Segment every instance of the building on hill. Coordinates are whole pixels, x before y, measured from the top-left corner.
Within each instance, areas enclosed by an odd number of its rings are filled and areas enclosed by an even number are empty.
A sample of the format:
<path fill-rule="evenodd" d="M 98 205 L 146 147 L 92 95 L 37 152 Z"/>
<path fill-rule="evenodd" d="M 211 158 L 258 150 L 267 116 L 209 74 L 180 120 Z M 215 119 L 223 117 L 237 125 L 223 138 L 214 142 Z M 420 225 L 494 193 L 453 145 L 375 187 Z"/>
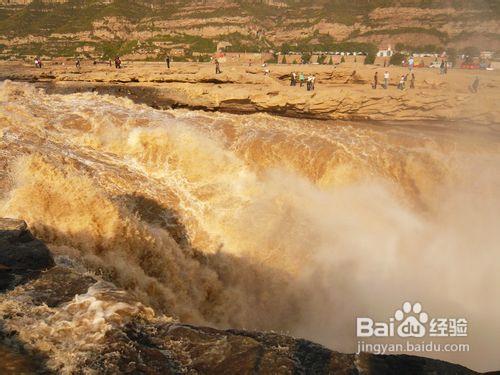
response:
<path fill-rule="evenodd" d="M 170 55 L 176 57 L 181 57 L 185 56 L 185 49 L 183 48 L 172 48 L 170 51 Z"/>
<path fill-rule="evenodd" d="M 217 44 L 217 52 L 221 52 L 226 50 L 226 48 L 232 46 L 232 44 L 228 42 L 222 41 L 218 43 Z"/>
<path fill-rule="evenodd" d="M 89 45 L 84 45 L 80 47 L 78 47 L 74 50 L 79 53 L 91 53 L 95 52 L 95 46 Z"/>
<path fill-rule="evenodd" d="M 390 45 L 388 45 L 388 48 L 384 50 L 384 49 L 378 51 L 377 53 L 377 57 L 391 57 L 393 54 L 393 52 Z"/>
<path fill-rule="evenodd" d="M 480 58 L 483 59 L 491 60 L 493 58 L 494 54 L 494 52 L 490 51 L 481 51 L 480 54 Z"/>

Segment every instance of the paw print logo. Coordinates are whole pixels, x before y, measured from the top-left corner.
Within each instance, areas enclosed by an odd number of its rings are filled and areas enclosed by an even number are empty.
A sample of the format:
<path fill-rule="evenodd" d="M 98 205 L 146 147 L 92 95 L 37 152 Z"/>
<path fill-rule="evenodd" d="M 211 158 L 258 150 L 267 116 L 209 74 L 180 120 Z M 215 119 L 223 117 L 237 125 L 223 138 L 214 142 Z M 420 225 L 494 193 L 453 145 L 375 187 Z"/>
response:
<path fill-rule="evenodd" d="M 398 309 L 395 313 L 395 318 L 399 323 L 397 330 L 398 335 L 401 337 L 422 337 L 426 334 L 426 329 L 424 325 L 429 320 L 428 314 L 422 311 L 422 307 L 420 303 L 416 303 L 412 305 L 410 302 L 405 302 L 402 307 L 402 309 Z"/>

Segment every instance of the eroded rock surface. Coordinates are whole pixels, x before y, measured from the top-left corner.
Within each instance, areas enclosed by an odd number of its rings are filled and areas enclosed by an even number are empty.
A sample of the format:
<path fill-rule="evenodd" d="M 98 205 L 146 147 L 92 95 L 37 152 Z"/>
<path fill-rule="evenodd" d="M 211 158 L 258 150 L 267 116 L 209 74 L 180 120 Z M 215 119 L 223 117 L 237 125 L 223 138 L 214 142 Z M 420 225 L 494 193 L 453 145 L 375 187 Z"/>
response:
<path fill-rule="evenodd" d="M 270 75 L 264 75 L 262 68 L 231 65 L 223 68 L 222 74 L 215 75 L 211 64 L 176 63 L 169 71 L 157 64 L 139 63 L 131 63 L 121 70 L 107 67 L 88 67 L 77 72 L 72 67 L 49 65 L 41 71 L 18 63 L 3 63 L 0 79 L 35 82 L 49 93 L 64 94 L 79 92 L 93 92 L 128 97 L 139 103 L 144 103 L 155 108 L 184 108 L 235 113 L 250 113 L 263 112 L 290 117 L 318 119 L 393 121 L 424 120 L 434 120 L 442 122 L 458 121 L 486 125 L 499 125 L 500 113 L 496 101 L 500 78 L 497 72 L 469 72 L 459 69 L 450 70 L 448 75 L 440 75 L 433 69 L 421 69 L 416 71 L 416 88 L 402 91 L 396 88 L 402 74 L 407 74 L 409 70 L 399 67 L 386 68 L 360 65 L 333 66 L 303 65 L 298 66 L 281 64 L 272 65 Z M 306 91 L 305 87 L 290 87 L 289 79 L 291 71 L 303 71 L 316 76 L 316 91 Z M 391 79 L 388 90 L 383 90 L 380 85 L 375 91 L 371 85 L 374 73 L 378 71 L 380 82 L 385 69 L 390 71 Z M 481 86 L 478 93 L 471 93 L 468 89 L 475 75 L 480 75 Z"/>
<path fill-rule="evenodd" d="M 43 242 L 33 237 L 29 231 L 25 222 L 21 220 L 4 218 L 0 220 L 0 291 L 16 285 L 31 277 L 35 276 L 41 271 L 52 267 L 54 263 L 52 256 Z"/>

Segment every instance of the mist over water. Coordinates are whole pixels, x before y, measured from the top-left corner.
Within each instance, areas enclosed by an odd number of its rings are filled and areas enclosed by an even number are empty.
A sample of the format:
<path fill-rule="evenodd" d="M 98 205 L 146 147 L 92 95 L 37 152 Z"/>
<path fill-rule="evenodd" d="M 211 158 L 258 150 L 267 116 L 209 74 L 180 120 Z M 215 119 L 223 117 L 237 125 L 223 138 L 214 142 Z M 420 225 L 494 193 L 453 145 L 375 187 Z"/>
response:
<path fill-rule="evenodd" d="M 420 301 L 428 315 L 439 317 L 467 317 L 469 324 L 470 353 L 433 353 L 434 357 L 459 363 L 480 371 L 500 368 L 497 351 L 500 303 L 500 231 L 500 134 L 468 124 L 424 124 L 390 125 L 322 122 L 259 115 L 241 116 L 183 111 L 158 111 L 125 99 L 91 94 L 47 95 L 29 85 L 7 82 L 0 84 L 0 186 L 1 190 L 0 215 L 25 219 L 35 234 L 47 242 L 58 253 L 81 259 L 87 268 L 100 273 L 153 309 L 185 322 L 218 327 L 275 330 L 315 340 L 337 351 L 356 351 L 355 318 L 362 315 L 386 321 L 404 301 Z M 40 335 L 35 324 L 24 338 Z"/>

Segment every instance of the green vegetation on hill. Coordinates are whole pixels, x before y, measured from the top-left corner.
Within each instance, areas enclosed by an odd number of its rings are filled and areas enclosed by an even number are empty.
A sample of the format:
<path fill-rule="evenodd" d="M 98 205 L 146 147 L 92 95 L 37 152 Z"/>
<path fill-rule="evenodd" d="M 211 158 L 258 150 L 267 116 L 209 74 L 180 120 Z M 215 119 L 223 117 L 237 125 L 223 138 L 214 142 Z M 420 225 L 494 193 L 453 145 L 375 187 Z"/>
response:
<path fill-rule="evenodd" d="M 154 16 L 154 11 L 143 2 L 138 1 L 118 0 L 114 0 L 110 3 L 106 4 L 95 0 L 69 0 L 64 3 L 45 3 L 40 0 L 35 0 L 26 6 L 2 17 L 2 13 L 0 13 L 0 34 L 9 35 L 47 35 L 53 33 L 69 33 L 90 30 L 93 22 L 108 16 L 119 17 L 124 17 L 130 20 L 138 22 L 145 17 Z"/>
<path fill-rule="evenodd" d="M 95 47 L 95 55 L 108 57 L 141 51 L 151 53 L 160 51 L 160 55 L 173 46 L 186 48 L 188 52 L 207 54 L 214 52 L 219 41 L 226 41 L 232 44 L 226 51 L 258 52 L 272 49 L 283 52 L 297 51 L 310 53 L 314 51 L 349 51 L 366 52 L 372 57 L 378 48 L 373 44 L 358 42 L 362 40 L 378 40 L 372 36 L 397 35 L 399 40 L 405 41 L 404 35 L 420 34 L 438 37 L 437 46 L 423 46 L 426 52 L 434 52 L 454 43 L 459 44 L 461 40 L 477 39 L 478 33 L 464 28 L 463 32 L 452 37 L 434 25 L 423 25 L 419 27 L 410 27 L 403 24 L 388 28 L 369 16 L 374 9 L 382 7 L 453 8 L 460 10 L 469 9 L 473 12 L 452 15 L 464 22 L 500 18 L 500 0 L 314 0 L 282 0 L 288 7 L 275 6 L 264 0 L 226 0 L 223 6 L 217 6 L 205 0 L 178 0 L 171 2 L 156 0 L 68 0 L 62 3 L 51 3 L 41 0 L 35 0 L 27 5 L 8 5 L 4 3 L 0 7 L 0 35 L 9 38 L 30 36 L 28 35 L 48 37 L 48 41 L 41 47 L 36 40 L 12 47 L 13 54 L 22 55 L 28 52 L 67 56 L 78 55 L 77 48 L 84 45 L 70 36 L 60 37 L 56 35 L 86 32 L 91 40 L 84 44 Z M 274 46 L 272 36 L 276 28 L 283 30 L 312 30 L 321 21 L 351 25 L 359 23 L 371 27 L 367 31 L 355 28 L 345 40 L 335 39 L 329 35 L 321 34 L 316 30 L 308 35 L 302 31 L 302 38 Z M 187 26 L 176 31 L 175 26 L 163 30 L 161 21 L 173 21 L 194 18 L 193 34 Z M 106 17 L 116 17 L 122 24 L 124 33 L 113 34 L 117 24 L 106 34 Z M 141 39 L 140 44 L 124 35 L 129 30 L 146 33 L 151 32 L 151 36 L 140 37 L 136 35 L 130 38 Z M 245 17 L 249 20 L 247 25 L 225 23 L 229 17 Z M 220 35 L 204 37 L 202 27 L 220 28 Z M 499 40 L 497 30 L 482 31 L 481 36 L 489 40 Z M 104 23 L 102 34 L 93 34 L 96 22 Z M 154 45 L 158 41 L 164 41 L 165 45 Z M 418 53 L 418 46 L 410 49 Z M 300 35 L 291 31 L 290 35 Z M 416 40 L 414 36 L 408 42 Z"/>
<path fill-rule="evenodd" d="M 412 27 L 401 27 L 393 29 L 386 29 L 372 30 L 359 34 L 360 35 L 364 36 L 378 34 L 376 35 L 385 34 L 391 35 L 404 34 L 414 33 L 421 34 L 426 34 L 436 36 L 443 41 L 447 41 L 448 37 L 447 33 L 438 30 L 434 28 Z"/>
<path fill-rule="evenodd" d="M 189 45 L 191 50 L 194 51 L 204 53 L 213 53 L 216 48 L 216 44 L 213 40 L 205 38 L 199 36 L 183 34 L 166 34 L 164 35 L 159 35 L 154 37 L 148 40 L 153 42 L 156 41 L 168 42 L 174 44 Z"/>
<path fill-rule="evenodd" d="M 108 41 L 97 44 L 96 51 L 100 52 L 100 56 L 105 59 L 112 59 L 116 56 L 122 56 L 129 53 L 133 52 L 134 49 L 137 48 L 137 40 L 131 40 L 129 41 Z"/>
<path fill-rule="evenodd" d="M 30 5 L 11 8 L 5 6 L 0 8 L 0 34 L 9 35 L 25 35 L 29 34 L 42 35 L 53 33 L 73 32 L 89 30 L 93 22 L 107 16 L 122 17 L 136 23 L 148 19 L 174 19 L 186 17 L 185 10 L 193 7 L 211 4 L 193 0 L 166 2 L 155 0 L 114 0 L 107 2 L 96 0 L 69 0 L 63 3 L 47 3 L 40 0 L 34 0 Z M 473 9 L 485 17 L 500 18 L 500 1 L 496 0 L 316 0 L 312 5 L 310 0 L 287 0 L 288 8 L 272 6 L 263 1 L 243 0 L 227 1 L 227 6 L 214 10 L 188 13 L 187 18 L 204 18 L 240 16 L 251 16 L 259 23 L 266 24 L 270 20 L 278 22 L 296 17 L 309 19 L 312 24 L 321 19 L 327 19 L 331 21 L 350 25 L 357 21 L 368 21 L 368 14 L 378 7 L 401 6 L 410 6 L 426 8 L 454 7 L 458 9 L 468 8 Z M 184 11 L 177 13 L 183 7 Z"/>
<path fill-rule="evenodd" d="M 439 53 L 443 52 L 443 48 L 442 46 L 430 45 L 431 44 L 424 45 L 414 46 L 402 43 L 397 43 L 395 47 L 396 51 L 402 51 L 410 53 Z"/>
<path fill-rule="evenodd" d="M 231 52 L 259 52 L 270 48 L 270 45 L 263 39 L 259 39 L 253 36 L 249 35 L 244 35 L 238 32 L 234 32 L 223 36 L 224 41 L 231 43 L 231 46 L 226 47 L 226 51 Z"/>
<path fill-rule="evenodd" d="M 328 52 L 362 52 L 375 55 L 378 49 L 377 46 L 371 43 L 357 42 L 338 42 L 329 35 L 317 35 L 298 41 L 294 46 L 287 43 L 283 44 L 280 49 L 283 54 L 292 51 L 302 51 L 313 52 L 317 51 Z"/>

